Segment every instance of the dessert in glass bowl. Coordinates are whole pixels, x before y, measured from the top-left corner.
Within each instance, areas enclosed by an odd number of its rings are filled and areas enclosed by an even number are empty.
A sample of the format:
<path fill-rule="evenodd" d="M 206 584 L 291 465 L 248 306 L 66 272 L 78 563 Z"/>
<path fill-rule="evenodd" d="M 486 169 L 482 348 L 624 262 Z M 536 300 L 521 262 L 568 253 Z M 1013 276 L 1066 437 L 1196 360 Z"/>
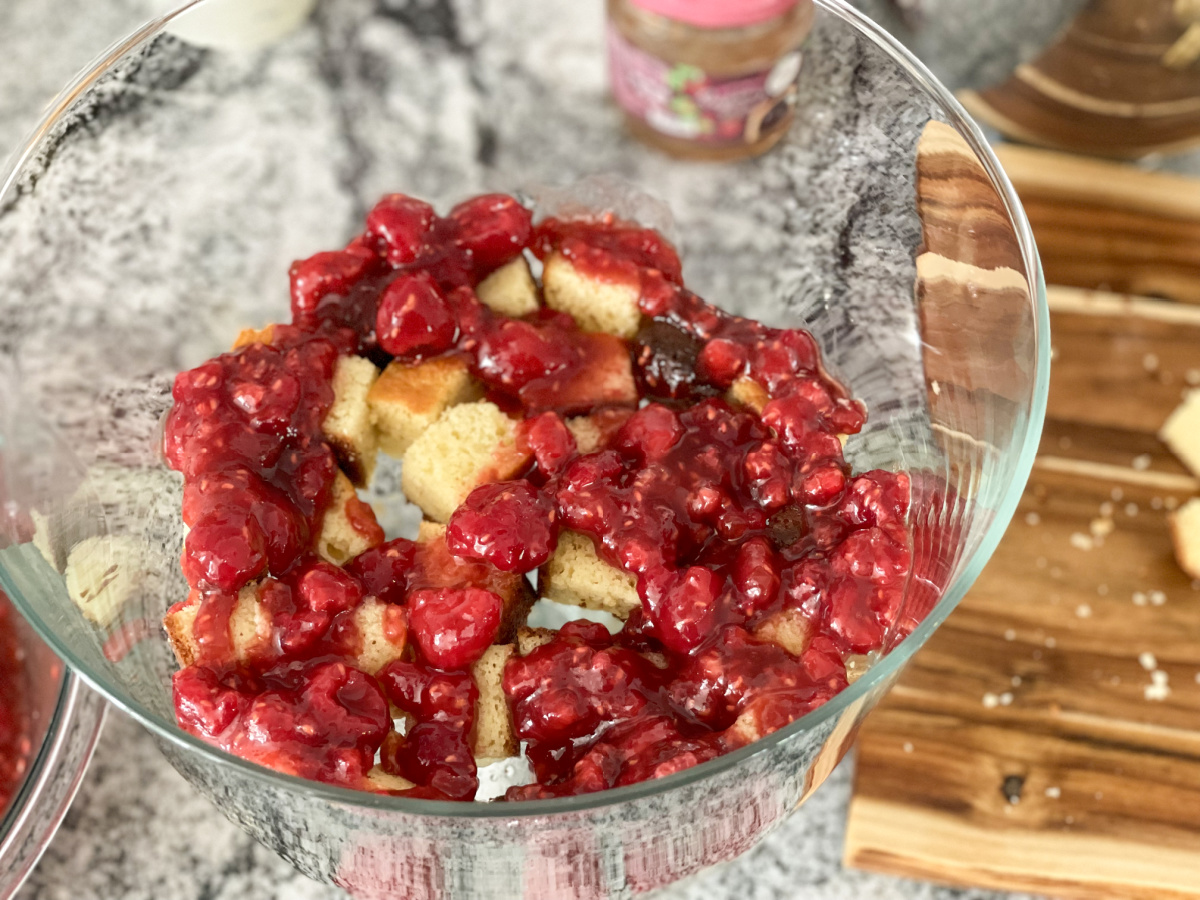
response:
<path fill-rule="evenodd" d="M 379 201 L 350 245 L 296 262 L 290 272 L 292 321 L 239 334 L 233 350 L 177 376 L 164 436 L 164 457 L 185 478 L 183 570 L 192 592 L 164 621 L 182 668 L 173 678 L 176 716 L 182 728 L 235 754 L 294 775 L 367 790 L 463 801 L 477 796 L 479 764 L 525 754 L 535 781 L 508 787 L 507 800 L 538 799 L 592 792 L 678 772 L 773 733 L 836 695 L 894 637 L 911 563 L 908 476 L 879 470 L 853 474 L 841 441 L 862 429 L 866 410 L 824 371 L 813 336 L 725 313 L 686 289 L 677 252 L 661 234 L 603 212 L 534 222 L 532 211 L 507 194 L 475 196 L 442 215 L 420 200 L 394 193 Z M 425 516 L 417 540 L 387 536 L 354 488 L 370 483 L 380 449 L 402 459 L 402 489 Z M 537 599 L 599 611 L 611 624 L 578 618 L 555 630 L 527 626 Z"/>
<path fill-rule="evenodd" d="M 970 586 L 1012 514 L 1037 446 L 1049 368 L 1048 317 L 1027 222 L 991 151 L 949 95 L 906 52 L 839 0 L 820 0 L 813 43 L 798 83 L 797 120 L 773 153 L 735 166 L 691 166 L 669 161 L 627 139 L 604 90 L 602 36 L 580 26 L 580 4 L 503 2 L 504 16 L 458 4 L 460 31 L 431 30 L 405 13 L 348 0 L 325 0 L 315 21 L 278 46 L 242 55 L 204 51 L 169 33 L 186 12 L 146 27 L 79 78 L 13 160 L 3 192 L 0 317 L 21 378 L 0 396 L 0 462 L 43 520 L 50 559 L 30 541 L 0 547 L 0 582 L 20 611 L 86 681 L 148 728 L 171 764 L 230 819 L 307 874 L 363 897 L 630 897 L 744 853 L 826 781 L 863 719 Z M 687 288 L 734 315 L 814 335 L 827 366 L 871 413 L 842 451 L 854 470 L 909 473 L 912 561 L 898 633 L 921 621 L 844 690 L 788 726 L 726 754 L 658 778 L 574 796 L 504 803 L 450 802 L 362 790 L 282 773 L 227 752 L 177 725 L 172 682 L 180 666 L 160 624 L 167 607 L 190 591 L 181 569 L 183 480 L 156 451 L 174 377 L 226 351 L 240 328 L 287 320 L 287 266 L 318 249 L 346 247 L 381 193 L 394 189 L 429 199 L 442 214 L 474 191 L 526 189 L 540 214 L 570 218 L 538 185 L 583 185 L 605 172 L 663 199 L 675 222 L 589 194 L 582 205 L 655 227 L 681 249 Z M 400 498 L 400 464 L 382 452 L 370 489 L 356 491 L 390 536 L 421 537 Z M 99 602 L 81 604 L 86 562 L 119 575 Z M 618 610 L 634 601 L 626 581 L 607 590 Z M 936 122 L 957 139 L 921 149 Z M 596 543 L 560 533 L 556 554 Z M 582 570 L 546 563 L 548 579 Z M 200 0 L 192 9 L 219 10 L 231 0 Z M 537 618 L 549 604 L 537 603 L 529 626 L 562 624 Z M 526 37 L 535 32 L 547 53 L 529 53 Z"/>

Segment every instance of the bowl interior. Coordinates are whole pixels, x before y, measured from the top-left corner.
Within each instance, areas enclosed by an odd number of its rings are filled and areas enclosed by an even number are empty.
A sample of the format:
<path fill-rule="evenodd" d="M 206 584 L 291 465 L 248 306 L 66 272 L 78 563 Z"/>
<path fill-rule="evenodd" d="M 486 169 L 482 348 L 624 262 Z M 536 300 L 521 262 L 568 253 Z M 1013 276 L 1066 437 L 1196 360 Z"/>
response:
<path fill-rule="evenodd" d="M 824 0 L 800 77 L 798 119 L 781 146 L 764 158 L 734 165 L 682 164 L 628 140 L 606 95 L 599 5 L 556 0 L 483 9 L 476 18 L 352 0 L 329 0 L 293 32 L 258 50 L 246 20 L 233 18 L 218 47 L 195 17 L 234 15 L 234 0 L 201 0 L 183 19 L 152 27 L 105 58 L 68 93 L 15 161 L 0 206 L 0 497 L 31 515 L 33 535 L 10 529 L 0 543 L 0 584 L 48 640 L 90 683 L 184 751 L 274 778 L 202 745 L 174 726 L 169 679 L 176 666 L 158 621 L 187 590 L 179 570 L 181 482 L 158 457 L 157 442 L 174 374 L 224 350 L 239 329 L 286 318 L 288 263 L 349 239 L 376 196 L 396 190 L 424 197 L 442 208 L 481 190 L 520 191 L 543 211 L 570 201 L 611 208 L 667 229 L 679 243 L 690 288 L 733 313 L 814 331 L 829 367 L 870 409 L 869 426 L 846 447 L 855 469 L 905 469 L 914 475 L 915 570 L 905 612 L 918 628 L 840 699 L 793 725 L 775 743 L 833 718 L 886 682 L 959 599 L 1000 537 L 1028 475 L 1044 409 L 1048 361 L 1048 323 L 1037 260 L 1023 214 L 994 159 L 952 98 L 893 43 L 838 0 Z M 381 470 L 368 497 L 393 535 L 413 525 L 392 465 Z M 78 604 L 68 590 L 69 565 L 86 559 L 91 573 L 117 582 L 116 603 Z M 361 803 L 403 809 L 405 801 L 363 796 Z"/>

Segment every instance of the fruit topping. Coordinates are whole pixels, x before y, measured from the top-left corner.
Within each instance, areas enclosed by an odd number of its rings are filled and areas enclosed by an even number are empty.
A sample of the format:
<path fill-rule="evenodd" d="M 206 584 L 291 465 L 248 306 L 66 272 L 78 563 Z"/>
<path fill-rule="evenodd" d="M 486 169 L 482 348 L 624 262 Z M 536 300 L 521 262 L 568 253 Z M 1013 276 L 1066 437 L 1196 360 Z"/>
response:
<path fill-rule="evenodd" d="M 393 194 L 383 197 L 369 212 L 366 222 L 366 243 L 381 253 L 393 266 L 401 266 L 414 262 L 421 254 L 425 246 L 426 237 L 436 218 L 433 208 L 426 203 L 401 194 Z"/>
<path fill-rule="evenodd" d="M 447 545 L 456 556 L 487 561 L 503 571 L 526 573 L 543 565 L 555 549 L 557 534 L 555 526 L 557 515 L 553 501 L 526 480 L 487 484 L 475 489 L 449 520 L 446 533 Z"/>
<path fill-rule="evenodd" d="M 917 624 L 906 594 L 911 568 L 908 476 L 884 472 L 853 473 L 843 455 L 843 438 L 862 430 L 866 411 L 824 372 L 813 336 L 728 314 L 685 289 L 678 255 L 661 234 L 611 217 L 533 222 L 532 212 L 509 195 L 489 194 L 461 203 L 444 216 L 415 198 L 393 193 L 370 210 L 363 233 L 342 250 L 318 253 L 291 266 L 292 323 L 243 333 L 236 349 L 177 376 L 162 446 L 167 463 L 184 475 L 182 568 L 193 593 L 169 612 L 167 627 L 184 667 L 173 678 L 179 725 L 234 754 L 291 774 L 359 788 L 433 799 L 472 800 L 479 787 L 476 757 L 504 756 L 524 742 L 537 783 L 508 790 L 508 800 L 567 796 L 665 776 L 700 764 L 787 725 L 847 687 L 847 660 L 883 650 Z M 427 516 L 418 542 L 387 536 L 354 486 L 369 480 L 377 448 L 404 455 L 401 486 Z M 624 622 L 619 631 L 579 619 L 550 634 L 522 628 L 532 603 L 534 576 L 544 598 L 606 611 Z M 531 272 L 531 253 L 544 261 L 540 286 Z"/>
<path fill-rule="evenodd" d="M 454 344 L 457 328 L 453 315 L 439 288 L 427 274 L 402 275 L 390 283 L 381 295 L 376 322 L 376 337 L 380 347 L 394 357 L 406 360 L 415 360 L 427 356 L 435 356 L 447 350 Z"/>
<path fill-rule="evenodd" d="M 432 664 L 443 669 L 464 668 L 477 660 L 494 641 L 499 630 L 503 608 L 502 598 L 488 590 L 472 587 L 463 589 L 449 588 L 416 591 L 408 597 L 409 627 L 422 656 Z"/>

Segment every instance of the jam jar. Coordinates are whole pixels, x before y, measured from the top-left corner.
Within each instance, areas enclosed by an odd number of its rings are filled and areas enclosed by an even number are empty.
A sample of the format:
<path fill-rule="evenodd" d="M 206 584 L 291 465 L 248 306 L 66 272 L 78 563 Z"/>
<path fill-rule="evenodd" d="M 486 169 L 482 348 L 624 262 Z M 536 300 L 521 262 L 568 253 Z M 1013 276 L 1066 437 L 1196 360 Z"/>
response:
<path fill-rule="evenodd" d="M 607 0 L 609 68 L 613 94 L 633 135 L 673 155 L 691 159 L 732 160 L 765 152 L 783 136 L 794 118 L 803 45 L 811 31 L 815 12 L 812 0 Z"/>

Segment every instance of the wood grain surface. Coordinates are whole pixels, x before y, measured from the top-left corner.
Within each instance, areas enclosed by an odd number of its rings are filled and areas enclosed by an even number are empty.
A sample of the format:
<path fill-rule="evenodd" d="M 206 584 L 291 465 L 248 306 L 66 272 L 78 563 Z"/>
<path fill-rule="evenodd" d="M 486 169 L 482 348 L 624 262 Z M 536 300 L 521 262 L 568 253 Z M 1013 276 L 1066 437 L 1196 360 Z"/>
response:
<path fill-rule="evenodd" d="M 1031 222 L 1049 283 L 1110 290 L 1200 304 L 1200 182 L 1180 175 L 1142 171 L 1124 165 L 1024 147 L 1000 145 L 996 151 L 1015 186 Z"/>
<path fill-rule="evenodd" d="M 1194 0 L 1092 0 L 1040 57 L 1018 67 L 1005 82 L 980 92 L 962 91 L 960 97 L 970 113 L 1014 140 L 1077 152 L 1132 158 L 1152 152 L 1167 152 L 1193 146 L 1200 141 L 1200 7 Z"/>
<path fill-rule="evenodd" d="M 1069 289 L 1050 290 L 1054 354 L 1048 421 L 1037 465 L 1010 530 L 977 584 L 863 727 L 845 850 L 847 865 L 950 883 L 1029 891 L 1072 898 L 1200 898 L 1200 588 L 1180 571 L 1173 559 L 1166 518 L 1168 510 L 1196 493 L 1200 485 L 1153 436 L 1189 386 L 1200 381 L 1200 310 L 1167 302 Z"/>

